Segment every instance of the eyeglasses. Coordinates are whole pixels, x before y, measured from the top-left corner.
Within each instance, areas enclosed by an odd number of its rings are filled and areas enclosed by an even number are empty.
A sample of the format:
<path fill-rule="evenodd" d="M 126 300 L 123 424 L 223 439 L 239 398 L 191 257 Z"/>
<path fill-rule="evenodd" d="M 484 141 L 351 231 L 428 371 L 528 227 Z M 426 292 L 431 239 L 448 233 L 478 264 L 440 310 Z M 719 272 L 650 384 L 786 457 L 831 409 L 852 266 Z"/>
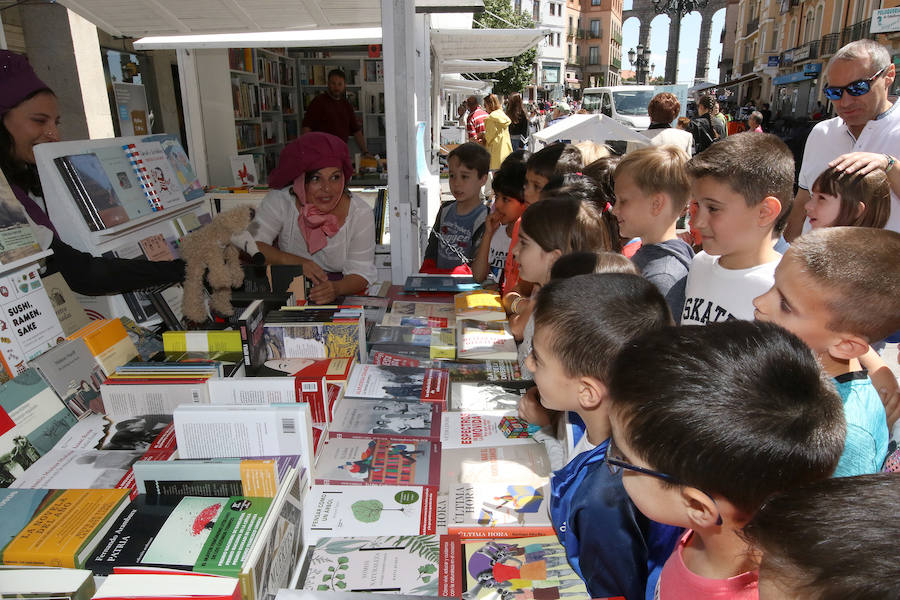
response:
<path fill-rule="evenodd" d="M 623 469 L 651 476 L 676 485 L 688 485 L 675 477 L 665 473 L 638 466 L 627 462 L 622 459 L 620 454 L 612 439 L 610 439 L 606 455 L 605 461 L 611 474 L 616 475 Z M 718 506 L 716 500 L 707 492 L 700 490 L 713 502 L 718 512 Z M 715 525 L 722 525 L 723 520 L 720 512 Z"/>
<path fill-rule="evenodd" d="M 867 79 L 862 79 L 854 81 L 845 86 L 825 86 L 823 91 L 825 96 L 831 101 L 840 99 L 845 91 L 851 96 L 857 97 L 867 94 L 871 88 L 871 83 L 879 77 L 888 68 L 889 64 Z"/>

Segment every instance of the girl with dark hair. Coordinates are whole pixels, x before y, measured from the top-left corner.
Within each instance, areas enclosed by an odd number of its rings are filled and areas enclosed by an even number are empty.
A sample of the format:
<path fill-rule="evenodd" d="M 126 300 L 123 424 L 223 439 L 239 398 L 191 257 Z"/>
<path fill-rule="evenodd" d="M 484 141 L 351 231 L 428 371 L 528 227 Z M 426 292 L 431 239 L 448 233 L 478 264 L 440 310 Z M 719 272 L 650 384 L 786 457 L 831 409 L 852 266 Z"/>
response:
<path fill-rule="evenodd" d="M 529 131 L 529 120 L 524 110 L 523 105 L 522 98 L 519 93 L 512 93 L 508 100 L 506 113 L 511 120 L 509 131 L 513 151 L 517 151 L 526 147 Z"/>

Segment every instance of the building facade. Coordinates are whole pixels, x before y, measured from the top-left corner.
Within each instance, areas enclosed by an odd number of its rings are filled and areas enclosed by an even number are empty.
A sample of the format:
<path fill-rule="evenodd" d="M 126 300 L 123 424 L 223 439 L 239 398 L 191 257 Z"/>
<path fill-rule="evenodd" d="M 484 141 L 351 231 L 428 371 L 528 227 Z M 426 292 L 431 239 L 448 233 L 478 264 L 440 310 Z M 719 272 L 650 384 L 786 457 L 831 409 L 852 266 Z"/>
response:
<path fill-rule="evenodd" d="M 534 22 L 536 27 L 547 30 L 547 34 L 537 47 L 534 69 L 534 85 L 525 90 L 524 95 L 527 101 L 545 100 L 550 101 L 561 99 L 565 96 L 566 60 L 567 41 L 566 26 L 568 13 L 567 0 L 510 0 L 515 10 L 528 14 Z"/>
<path fill-rule="evenodd" d="M 733 59 L 730 76 L 723 67 L 725 87 L 718 92 L 742 105 L 751 100 L 758 104 L 769 103 L 774 117 L 805 118 L 828 111 L 828 104 L 822 93 L 824 82 L 823 73 L 829 59 L 838 49 L 849 42 L 865 38 L 875 39 L 889 48 L 896 64 L 900 66 L 900 31 L 872 32 L 872 20 L 877 10 L 898 7 L 900 1 L 858 0 L 783 0 L 774 3 L 756 0 L 738 0 L 733 30 L 729 31 L 730 20 L 726 14 L 725 48 L 731 47 L 726 41 L 733 36 Z"/>
<path fill-rule="evenodd" d="M 580 97 L 580 90 L 585 87 L 612 85 L 620 85 L 622 80 L 622 20 L 623 0 L 566 0 L 566 93 L 575 98 Z"/>

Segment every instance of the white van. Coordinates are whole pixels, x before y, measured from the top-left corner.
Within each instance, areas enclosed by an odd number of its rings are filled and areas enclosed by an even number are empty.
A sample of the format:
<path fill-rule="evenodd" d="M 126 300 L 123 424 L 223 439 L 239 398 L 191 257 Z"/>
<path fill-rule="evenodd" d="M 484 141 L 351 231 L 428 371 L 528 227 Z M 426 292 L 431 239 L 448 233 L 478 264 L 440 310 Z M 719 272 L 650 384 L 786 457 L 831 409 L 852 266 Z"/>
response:
<path fill-rule="evenodd" d="M 590 113 L 599 113 L 611 117 L 621 124 L 634 130 L 640 131 L 648 129 L 650 125 L 650 118 L 646 109 L 656 93 L 656 88 L 652 86 L 627 85 L 627 86 L 593 87 L 585 88 L 583 95 L 583 108 Z"/>

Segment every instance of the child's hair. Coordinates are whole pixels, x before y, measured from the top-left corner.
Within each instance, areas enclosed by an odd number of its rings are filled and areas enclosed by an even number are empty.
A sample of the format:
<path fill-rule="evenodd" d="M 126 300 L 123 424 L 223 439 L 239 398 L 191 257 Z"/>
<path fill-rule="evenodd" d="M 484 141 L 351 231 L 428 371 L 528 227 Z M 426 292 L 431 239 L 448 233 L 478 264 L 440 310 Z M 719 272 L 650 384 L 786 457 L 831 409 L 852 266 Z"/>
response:
<path fill-rule="evenodd" d="M 462 165 L 469 169 L 477 170 L 479 177 L 482 177 L 486 175 L 490 167 L 490 153 L 483 145 L 473 142 L 467 142 L 453 149 L 448 156 L 448 164 L 450 159 L 456 157 Z"/>
<path fill-rule="evenodd" d="M 615 204 L 614 184 L 614 172 L 621 158 L 618 156 L 610 156 L 608 157 L 599 159 L 587 165 L 583 169 L 583 174 L 593 180 L 598 187 L 601 194 L 606 203 L 613 205 Z"/>
<path fill-rule="evenodd" d="M 610 155 L 610 150 L 605 144 L 601 144 L 591 141 L 583 141 L 573 145 L 580 151 L 582 164 L 585 165 L 589 164 L 599 159 L 607 157 Z"/>
<path fill-rule="evenodd" d="M 585 198 L 591 194 L 591 190 L 581 189 L 590 184 L 584 183 L 575 187 L 568 186 L 555 190 L 550 195 L 541 194 L 542 201 L 529 206 L 523 214 L 520 229 L 546 252 L 561 250 L 563 254 L 575 251 L 587 251 L 616 250 L 618 243 L 618 233 L 616 220 L 607 212 L 603 212 L 591 201 Z"/>
<path fill-rule="evenodd" d="M 844 447 L 846 428 L 842 401 L 809 348 L 798 337 L 771 323 L 735 320 L 697 327 L 679 327 L 650 332 L 626 345 L 610 367 L 609 391 L 613 413 L 620 418 L 632 451 L 653 469 L 671 475 L 678 483 L 723 496 L 749 518 L 770 494 L 832 475 Z"/>
<path fill-rule="evenodd" d="M 880 598 L 900 598 L 900 563 L 897 559 L 897 541 L 900 537 L 900 521 L 897 517 L 897 500 L 900 496 L 900 478 L 895 473 L 876 474 L 826 479 L 791 489 L 768 500 L 743 531 L 744 536 L 763 553 L 759 577 L 787 583 L 797 597 L 836 600 Z"/>
<path fill-rule="evenodd" d="M 691 119 L 687 117 L 679 117 L 677 121 L 677 128 L 688 131 L 690 131 Z"/>
<path fill-rule="evenodd" d="M 793 204 L 794 161 L 792 153 L 783 141 L 771 134 L 752 132 L 747 132 L 741 135 L 728 136 L 690 159 L 686 165 L 689 176 L 696 178 L 709 177 L 728 184 L 734 192 L 743 197 L 748 207 L 756 206 L 765 198 L 771 196 L 777 198 L 781 204 L 781 211 L 775 223 L 774 230 L 779 233 L 784 229 Z"/>
<path fill-rule="evenodd" d="M 822 172 L 812 185 L 812 191 L 833 196 L 838 196 L 840 200 L 840 209 L 837 219 L 831 226 L 852 226 L 882 228 L 887 222 L 890 215 L 891 204 L 890 189 L 886 174 L 883 170 L 877 169 L 863 176 L 843 172 L 831 167 Z M 863 203 L 863 211 L 859 213 L 859 203 Z"/>
<path fill-rule="evenodd" d="M 526 164 L 526 169 L 548 179 L 559 173 L 575 172 L 579 171 L 582 165 L 580 150 L 571 144 L 554 143 L 536 152 L 530 156 Z"/>
<path fill-rule="evenodd" d="M 880 340 L 900 328 L 900 271 L 897 267 L 897 261 L 900 256 L 900 233 L 888 230 L 863 227 L 829 227 L 810 231 L 795 240 L 788 251 L 799 261 L 805 273 L 826 290 L 822 296 L 831 317 L 825 327 L 832 331 L 851 333 L 865 337 L 870 343 Z"/>
<path fill-rule="evenodd" d="M 624 273 L 640 275 L 640 272 L 631 260 L 619 253 L 606 251 L 596 252 L 579 251 L 562 255 L 554 262 L 550 272 L 550 279 L 564 279 L 579 275 L 595 273 Z"/>
<path fill-rule="evenodd" d="M 495 172 L 492 184 L 493 191 L 518 200 L 524 202 L 524 192 L 527 152 L 521 150 L 512 153 L 502 162 L 500 168 Z"/>
<path fill-rule="evenodd" d="M 600 221 L 605 233 L 603 249 L 615 252 L 621 252 L 621 242 L 618 227 L 618 221 L 610 212 L 611 205 L 602 190 L 593 179 L 582 174 L 567 174 L 555 176 L 549 180 L 539 196 L 543 200 L 556 197 L 563 197 L 574 198 L 593 204 L 598 212 Z"/>
<path fill-rule="evenodd" d="M 615 178 L 625 173 L 643 193 L 649 195 L 660 193 L 667 194 L 671 199 L 671 215 L 674 219 L 681 215 L 687 205 L 690 194 L 690 183 L 685 166 L 690 157 L 681 149 L 671 145 L 652 146 L 635 150 L 624 155 L 615 170 Z"/>
<path fill-rule="evenodd" d="M 498 98 L 495 94 L 490 94 L 484 98 L 484 107 L 488 112 L 492 112 L 497 109 L 501 107 L 500 102 Z"/>
<path fill-rule="evenodd" d="M 534 314 L 536 330 L 548 328 L 554 333 L 549 338 L 549 351 L 560 363 L 569 376 L 588 375 L 604 382 L 608 381 L 611 360 L 630 338 L 643 332 L 661 328 L 672 323 L 672 317 L 666 301 L 655 286 L 638 275 L 622 273 L 581 274 L 567 279 L 552 280 L 539 291 Z"/>

